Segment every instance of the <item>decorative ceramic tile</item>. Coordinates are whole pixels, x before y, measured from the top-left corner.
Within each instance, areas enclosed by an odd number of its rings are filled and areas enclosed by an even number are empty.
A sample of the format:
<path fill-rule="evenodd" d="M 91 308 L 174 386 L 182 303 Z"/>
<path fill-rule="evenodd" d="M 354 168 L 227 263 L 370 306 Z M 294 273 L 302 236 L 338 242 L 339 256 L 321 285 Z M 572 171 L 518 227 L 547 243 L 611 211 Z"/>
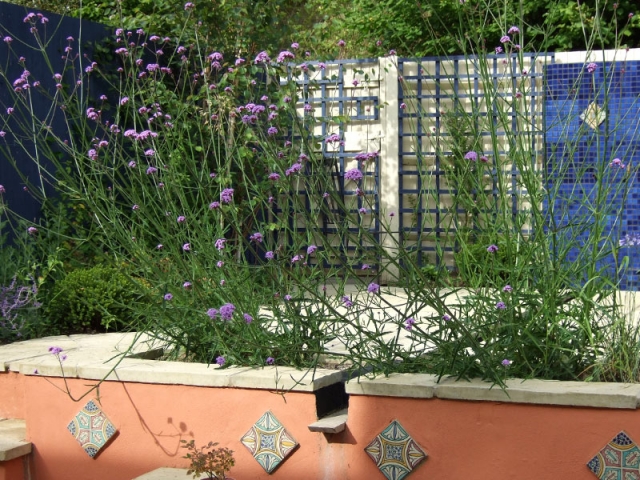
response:
<path fill-rule="evenodd" d="M 267 411 L 251 428 L 242 438 L 241 441 L 249 450 L 253 456 L 264 469 L 267 473 L 271 473 L 295 448 L 298 444 L 296 440 L 287 432 L 283 426 L 270 411 Z"/>
<path fill-rule="evenodd" d="M 596 129 L 605 121 L 606 117 L 606 111 L 600 107 L 593 101 L 579 117 L 583 121 L 592 129 Z"/>
<path fill-rule="evenodd" d="M 116 429 L 96 403 L 91 399 L 66 427 L 90 457 L 95 457 L 100 450 L 105 446 L 110 438 L 116 433 Z"/>
<path fill-rule="evenodd" d="M 422 460 L 426 458 L 426 454 L 413 438 L 407 433 L 397 420 L 394 420 L 385 430 L 375 437 L 373 441 L 365 448 L 365 452 L 372 458 L 385 477 L 389 480 L 401 480 L 411 473 Z"/>
<path fill-rule="evenodd" d="M 640 448 L 629 437 L 623 430 L 597 454 L 587 465 L 590 470 L 601 480 L 640 480 Z"/>

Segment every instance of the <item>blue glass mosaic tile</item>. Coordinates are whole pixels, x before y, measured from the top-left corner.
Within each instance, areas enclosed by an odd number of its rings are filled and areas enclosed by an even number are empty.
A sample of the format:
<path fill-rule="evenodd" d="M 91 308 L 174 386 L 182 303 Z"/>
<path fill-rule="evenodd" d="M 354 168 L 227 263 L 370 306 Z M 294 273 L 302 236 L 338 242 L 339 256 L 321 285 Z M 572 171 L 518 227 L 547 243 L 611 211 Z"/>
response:
<path fill-rule="evenodd" d="M 585 64 L 551 64 L 545 68 L 546 93 L 545 106 L 545 119 L 546 187 L 554 203 L 545 202 L 547 217 L 547 232 L 552 228 L 556 235 L 555 253 L 562 252 L 565 242 L 588 239 L 593 227 L 593 210 L 587 203 L 606 205 L 602 225 L 605 235 L 612 231 L 613 237 L 640 234 L 640 186 L 634 168 L 640 164 L 640 128 L 638 122 L 640 111 L 640 61 L 598 63 L 594 73 L 588 74 Z M 618 262 L 627 254 L 630 265 L 620 280 L 620 289 L 640 290 L 639 274 L 640 264 L 639 245 L 619 249 Z M 596 105 L 606 120 L 596 125 L 587 121 L 585 113 L 590 105 Z M 562 259 L 567 262 L 579 262 L 591 253 L 573 247 Z M 616 261 L 612 253 L 600 262 L 599 266 L 611 272 L 615 271 Z M 608 191 L 604 197 L 597 187 L 600 175 Z M 610 164 L 615 158 L 619 158 L 624 168 Z M 618 246 L 603 241 L 602 246 L 611 250 Z"/>

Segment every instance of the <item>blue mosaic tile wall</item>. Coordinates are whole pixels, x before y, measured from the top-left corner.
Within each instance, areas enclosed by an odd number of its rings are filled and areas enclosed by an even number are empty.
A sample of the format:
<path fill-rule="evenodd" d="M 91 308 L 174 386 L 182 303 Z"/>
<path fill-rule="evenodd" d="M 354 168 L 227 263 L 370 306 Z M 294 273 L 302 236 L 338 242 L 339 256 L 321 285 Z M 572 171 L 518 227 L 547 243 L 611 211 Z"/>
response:
<path fill-rule="evenodd" d="M 603 222 L 603 237 L 610 236 L 599 244 L 610 252 L 599 264 L 613 272 L 616 260 L 612 250 L 617 249 L 619 239 L 640 234 L 640 184 L 638 180 L 638 167 L 640 163 L 640 61 L 596 63 L 596 71 L 588 72 L 585 64 L 554 64 L 546 67 L 545 127 L 546 187 L 553 204 L 546 202 L 547 221 L 546 230 L 556 232 L 555 254 L 570 262 L 584 261 L 593 252 L 574 247 L 564 256 L 563 247 L 570 238 L 586 240 L 594 230 L 594 210 L 606 213 Z M 640 290 L 640 246 L 626 246 L 619 249 L 618 259 L 629 256 L 629 266 L 620 280 L 620 288 L 628 290 Z M 607 193 L 598 188 L 597 178 L 603 178 Z"/>

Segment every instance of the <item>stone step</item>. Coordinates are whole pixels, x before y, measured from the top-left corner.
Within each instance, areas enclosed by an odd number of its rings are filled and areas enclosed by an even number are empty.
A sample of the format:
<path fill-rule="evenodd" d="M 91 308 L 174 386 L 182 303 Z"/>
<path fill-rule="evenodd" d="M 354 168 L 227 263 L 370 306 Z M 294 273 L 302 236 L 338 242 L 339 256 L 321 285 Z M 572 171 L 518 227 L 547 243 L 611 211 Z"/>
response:
<path fill-rule="evenodd" d="M 32 450 L 32 444 L 26 440 L 26 426 L 24 420 L 16 419 L 0 419 L 0 462 L 5 462 L 30 454 Z"/>
<path fill-rule="evenodd" d="M 132 480 L 182 480 L 193 479 L 193 475 L 186 475 L 187 469 L 171 468 L 159 468 L 138 477 Z"/>

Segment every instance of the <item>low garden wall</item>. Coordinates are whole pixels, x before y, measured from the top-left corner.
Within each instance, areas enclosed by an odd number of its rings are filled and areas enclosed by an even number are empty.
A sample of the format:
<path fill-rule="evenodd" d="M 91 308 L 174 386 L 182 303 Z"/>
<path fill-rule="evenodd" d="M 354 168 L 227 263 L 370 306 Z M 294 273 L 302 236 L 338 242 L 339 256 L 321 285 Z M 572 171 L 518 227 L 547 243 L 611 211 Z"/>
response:
<path fill-rule="evenodd" d="M 113 356 L 128 349 L 131 333 L 42 339 L 0 347 L 0 417 L 25 419 L 27 440 L 34 445 L 26 473 L 0 463 L 0 479 L 17 480 L 24 475 L 37 480 L 83 479 L 130 480 L 162 467 L 188 467 L 181 441 L 195 439 L 198 446 L 214 441 L 233 450 L 236 463 L 229 475 L 235 479 L 352 479 L 417 478 L 470 479 L 591 479 L 624 472 L 609 459 L 618 455 L 637 476 L 640 451 L 626 439 L 640 439 L 639 411 L 640 385 L 509 380 L 507 392 L 479 381 L 436 381 L 435 376 L 422 374 L 396 374 L 386 378 L 345 380 L 343 373 L 336 370 L 301 371 L 279 367 L 221 369 L 221 367 Z M 309 428 L 345 391 L 349 395 L 346 427 L 339 433 L 312 432 Z M 92 434 L 101 434 L 111 438 L 92 438 L 86 452 L 77 439 L 83 416 L 90 418 Z M 128 354 L 142 356 L 155 349 L 141 344 Z M 595 455 L 618 435 L 618 444 L 610 445 L 602 458 Z M 47 351 L 52 344 L 63 349 L 57 357 Z M 107 380 L 85 396 L 81 397 L 103 377 Z"/>

